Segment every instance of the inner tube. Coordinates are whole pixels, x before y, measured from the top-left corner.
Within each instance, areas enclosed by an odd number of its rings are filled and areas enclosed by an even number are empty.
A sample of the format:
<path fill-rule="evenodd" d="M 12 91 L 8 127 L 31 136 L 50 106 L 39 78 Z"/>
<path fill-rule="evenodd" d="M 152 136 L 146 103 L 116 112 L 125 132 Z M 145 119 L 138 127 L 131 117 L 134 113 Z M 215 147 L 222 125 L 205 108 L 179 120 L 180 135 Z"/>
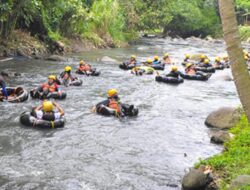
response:
<path fill-rule="evenodd" d="M 179 84 L 184 82 L 185 81 L 181 78 L 170 77 L 160 76 L 156 76 L 155 79 L 157 82 L 162 82 L 172 84 Z"/>
<path fill-rule="evenodd" d="M 69 83 L 69 86 L 81 86 L 83 82 L 81 79 L 77 78 L 75 79 Z"/>
<path fill-rule="evenodd" d="M 122 114 L 118 117 L 130 116 L 128 117 L 133 117 L 138 115 L 139 111 L 139 109 L 133 105 L 123 104 L 122 105 Z M 96 112 L 101 115 L 108 116 L 113 116 L 117 117 L 117 115 L 114 109 L 112 109 L 104 105 L 99 105 L 101 106 L 96 107 Z"/>
<path fill-rule="evenodd" d="M 98 76 L 102 73 L 101 72 L 96 70 L 97 69 L 91 69 L 93 70 L 89 73 L 83 72 L 78 70 L 77 69 L 76 74 L 82 75 L 93 76 Z"/>
<path fill-rule="evenodd" d="M 157 65 L 152 65 L 151 67 L 156 70 L 164 70 L 165 68 L 165 64 L 155 64 Z"/>
<path fill-rule="evenodd" d="M 28 99 L 29 95 L 28 91 L 26 90 L 22 87 L 7 87 L 6 89 L 9 96 L 13 98 L 11 100 L 7 100 L 8 102 L 13 103 L 17 103 L 26 101 Z M 2 90 L 1 88 L 0 91 Z"/>
<path fill-rule="evenodd" d="M 41 120 L 36 118 L 31 112 L 23 112 L 20 116 L 20 123 L 25 126 L 38 128 L 45 129 L 62 128 L 64 127 L 65 123 L 65 119 L 63 117 L 59 119 L 52 122 L 52 121 Z"/>
<path fill-rule="evenodd" d="M 182 72 L 181 77 L 188 80 L 193 80 L 206 81 L 210 78 L 212 74 L 210 73 L 211 74 L 198 75 L 200 74 L 193 75 L 183 74 Z"/>
<path fill-rule="evenodd" d="M 218 66 L 214 66 L 215 70 L 224 70 L 225 66 L 224 68 L 224 65 L 216 65 Z"/>
<path fill-rule="evenodd" d="M 67 94 L 64 92 L 63 91 L 60 95 L 58 92 L 49 93 L 45 94 L 44 92 L 41 96 L 38 92 L 37 89 L 34 89 L 30 91 L 30 96 L 34 99 L 51 99 L 49 98 L 57 99 L 61 99 L 61 100 L 66 98 Z"/>
<path fill-rule="evenodd" d="M 215 68 L 213 67 L 195 67 L 196 72 L 197 71 L 201 71 L 207 73 L 215 73 Z"/>
<path fill-rule="evenodd" d="M 127 65 L 129 64 L 125 62 L 119 65 L 120 70 L 121 69 L 126 70 L 130 70 L 134 68 L 134 65 Z"/>
<path fill-rule="evenodd" d="M 182 65 L 182 66 L 186 67 L 186 65 L 190 62 L 185 62 L 185 61 L 181 63 Z"/>

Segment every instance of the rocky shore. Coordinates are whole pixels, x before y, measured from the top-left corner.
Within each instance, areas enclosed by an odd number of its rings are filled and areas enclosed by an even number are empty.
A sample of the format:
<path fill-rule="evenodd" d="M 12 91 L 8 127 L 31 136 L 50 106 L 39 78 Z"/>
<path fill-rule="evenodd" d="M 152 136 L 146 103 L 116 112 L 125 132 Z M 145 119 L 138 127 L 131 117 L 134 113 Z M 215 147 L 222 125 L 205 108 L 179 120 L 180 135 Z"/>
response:
<path fill-rule="evenodd" d="M 235 138 L 235 135 L 229 132 L 229 130 L 235 127 L 239 123 L 241 119 L 243 114 L 243 110 L 241 108 L 223 107 L 219 109 L 210 113 L 206 119 L 205 123 L 210 129 L 211 133 L 211 142 L 220 145 L 229 142 Z M 184 176 L 182 182 L 182 186 L 183 190 L 218 190 L 220 186 L 222 175 L 220 171 L 216 171 L 212 166 L 208 165 L 199 164 L 199 168 L 191 168 L 189 172 Z M 239 175 L 237 178 L 233 179 L 231 183 L 227 189 L 233 190 L 238 189 L 246 185 L 250 185 L 250 175 Z M 228 150 L 225 146 L 222 153 Z M 230 158 L 233 159 L 235 158 Z"/>

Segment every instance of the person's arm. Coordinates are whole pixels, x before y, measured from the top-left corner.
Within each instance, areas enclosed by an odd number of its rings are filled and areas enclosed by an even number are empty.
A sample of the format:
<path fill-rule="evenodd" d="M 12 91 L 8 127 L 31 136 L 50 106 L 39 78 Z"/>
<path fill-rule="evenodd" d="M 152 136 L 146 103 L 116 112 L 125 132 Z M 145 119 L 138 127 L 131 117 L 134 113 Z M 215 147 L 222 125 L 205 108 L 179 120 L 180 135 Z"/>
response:
<path fill-rule="evenodd" d="M 62 72 L 60 75 L 60 78 L 63 78 L 65 73 L 66 72 Z"/>
<path fill-rule="evenodd" d="M 34 111 L 36 112 L 41 110 L 43 106 L 41 105 L 40 105 L 36 107 Z"/>
<path fill-rule="evenodd" d="M 60 105 L 55 102 L 53 102 L 53 104 L 58 110 L 62 117 L 65 113 L 64 110 L 59 106 Z"/>
<path fill-rule="evenodd" d="M 37 89 L 38 92 L 43 92 L 43 85 L 40 85 Z"/>

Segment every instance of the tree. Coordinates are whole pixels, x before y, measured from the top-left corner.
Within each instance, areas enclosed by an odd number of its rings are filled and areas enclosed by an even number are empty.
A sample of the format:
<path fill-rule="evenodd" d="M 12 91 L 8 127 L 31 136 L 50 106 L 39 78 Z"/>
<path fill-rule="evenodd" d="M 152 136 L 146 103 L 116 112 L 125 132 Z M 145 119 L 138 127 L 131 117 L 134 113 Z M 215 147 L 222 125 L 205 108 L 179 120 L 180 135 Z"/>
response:
<path fill-rule="evenodd" d="M 250 76 L 247 69 L 243 55 L 243 51 L 240 40 L 240 37 L 237 24 L 235 11 L 234 0 L 219 0 L 219 6 L 222 23 L 223 26 L 224 38 L 225 39 L 230 60 L 232 63 L 232 72 L 239 97 L 242 104 L 244 110 L 248 119 L 249 122 L 250 120 Z"/>

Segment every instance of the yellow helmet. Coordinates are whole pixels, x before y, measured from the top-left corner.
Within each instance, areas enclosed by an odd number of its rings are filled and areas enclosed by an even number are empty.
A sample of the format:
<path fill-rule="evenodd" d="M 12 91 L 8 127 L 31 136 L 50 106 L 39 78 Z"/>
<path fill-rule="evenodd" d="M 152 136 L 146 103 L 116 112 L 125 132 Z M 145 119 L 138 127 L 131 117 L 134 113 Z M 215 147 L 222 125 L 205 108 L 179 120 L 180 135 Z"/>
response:
<path fill-rule="evenodd" d="M 49 112 L 53 111 L 53 103 L 50 101 L 44 101 L 43 104 L 43 109 L 45 112 Z"/>
<path fill-rule="evenodd" d="M 85 63 L 82 59 L 80 62 L 80 65 L 84 65 Z"/>
<path fill-rule="evenodd" d="M 220 62 L 221 60 L 221 58 L 220 57 L 216 57 L 215 60 L 216 62 Z"/>
<path fill-rule="evenodd" d="M 49 74 L 48 79 L 51 79 L 56 80 L 56 76 L 54 75 L 50 75 Z"/>
<path fill-rule="evenodd" d="M 164 55 L 165 58 L 169 57 L 169 55 L 170 54 L 166 53 Z"/>
<path fill-rule="evenodd" d="M 249 59 L 247 55 L 245 55 L 244 58 L 246 61 Z"/>
<path fill-rule="evenodd" d="M 209 62 L 208 58 L 207 60 L 206 58 L 204 61 L 205 64 L 208 64 Z"/>
<path fill-rule="evenodd" d="M 172 66 L 171 70 L 173 71 L 177 71 L 178 69 L 178 67 L 176 66 Z"/>
<path fill-rule="evenodd" d="M 147 63 L 151 64 L 152 62 L 153 61 L 149 58 L 148 60 L 147 58 Z"/>
<path fill-rule="evenodd" d="M 73 69 L 69 66 L 67 66 L 64 68 L 65 72 L 68 72 L 72 70 Z"/>
<path fill-rule="evenodd" d="M 199 57 L 202 59 L 205 59 L 206 57 L 207 56 L 203 54 Z"/>
<path fill-rule="evenodd" d="M 159 56 L 154 56 L 154 60 L 158 60 L 159 58 Z"/>
<path fill-rule="evenodd" d="M 185 54 L 185 58 L 188 59 L 190 59 L 190 54 Z"/>
<path fill-rule="evenodd" d="M 118 91 L 115 89 L 112 89 L 108 90 L 108 94 L 107 92 L 108 97 L 113 97 L 113 96 L 118 94 Z"/>
<path fill-rule="evenodd" d="M 192 66 L 194 64 L 190 63 L 189 63 L 185 66 L 188 68 Z"/>
<path fill-rule="evenodd" d="M 131 55 L 131 58 L 136 59 L 136 55 Z"/>

